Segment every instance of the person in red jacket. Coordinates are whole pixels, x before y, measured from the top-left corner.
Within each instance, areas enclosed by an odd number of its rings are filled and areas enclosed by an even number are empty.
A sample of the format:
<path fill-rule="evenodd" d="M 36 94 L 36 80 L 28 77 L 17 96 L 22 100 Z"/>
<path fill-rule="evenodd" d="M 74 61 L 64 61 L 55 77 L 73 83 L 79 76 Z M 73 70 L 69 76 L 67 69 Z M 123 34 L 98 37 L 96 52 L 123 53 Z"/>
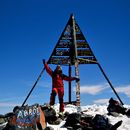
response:
<path fill-rule="evenodd" d="M 63 80 L 70 81 L 77 80 L 78 82 L 79 78 L 73 77 L 69 77 L 62 73 L 62 67 L 61 69 L 60 65 L 57 65 L 56 69 L 53 71 L 52 70 L 45 61 L 45 59 L 43 59 L 43 63 L 47 72 L 52 78 L 52 90 L 50 98 L 50 105 L 54 105 L 55 103 L 55 98 L 58 93 L 58 95 L 60 106 L 59 111 L 62 112 L 64 111 L 64 103 L 63 99 L 64 93 L 64 85 Z"/>

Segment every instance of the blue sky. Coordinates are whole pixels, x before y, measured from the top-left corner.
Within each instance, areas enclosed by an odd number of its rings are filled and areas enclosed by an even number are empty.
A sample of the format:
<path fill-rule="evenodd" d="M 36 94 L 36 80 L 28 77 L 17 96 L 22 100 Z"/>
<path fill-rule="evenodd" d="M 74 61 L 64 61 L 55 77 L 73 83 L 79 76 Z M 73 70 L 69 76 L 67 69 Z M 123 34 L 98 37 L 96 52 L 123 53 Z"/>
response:
<path fill-rule="evenodd" d="M 16 105 L 21 105 L 35 82 L 43 67 L 42 60 L 43 58 L 47 60 L 52 52 L 72 12 L 74 15 L 76 20 L 99 62 L 118 93 L 124 104 L 130 104 L 130 57 L 130 19 L 130 1 L 128 0 L 80 0 L 49 0 L 45 1 L 41 0 L 1 0 L 0 3 L 0 74 L 0 114 L 12 111 L 13 107 Z M 111 97 L 117 98 L 103 76 L 97 65 L 79 65 L 80 74 L 81 94 L 81 104 L 84 105 L 96 103 L 100 104 L 109 101 L 107 100 Z M 42 77 L 27 102 L 30 105 L 36 103 L 42 104 L 49 102 L 49 98 L 51 90 L 51 79 L 45 71 Z M 68 100 L 68 85 L 65 81 L 65 93 L 64 100 Z M 72 84 L 72 100 L 75 100 L 75 81 Z M 63 66 L 63 72 L 68 75 L 68 68 Z M 49 66 L 54 70 L 54 64 Z M 72 66 L 73 72 L 74 77 L 74 69 Z M 57 98 L 55 102 L 59 102 Z"/>

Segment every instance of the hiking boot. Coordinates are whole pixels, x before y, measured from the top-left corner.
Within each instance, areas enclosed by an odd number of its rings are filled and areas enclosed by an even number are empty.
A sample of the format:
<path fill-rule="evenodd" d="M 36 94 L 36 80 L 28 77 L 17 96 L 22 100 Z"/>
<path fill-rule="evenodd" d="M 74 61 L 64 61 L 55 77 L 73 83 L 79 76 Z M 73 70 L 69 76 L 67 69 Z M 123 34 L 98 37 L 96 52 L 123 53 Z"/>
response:
<path fill-rule="evenodd" d="M 60 117 L 63 121 L 64 119 L 64 113 L 63 112 L 59 112 L 59 119 Z"/>
<path fill-rule="evenodd" d="M 63 112 L 59 112 L 59 116 L 63 116 L 64 115 Z"/>

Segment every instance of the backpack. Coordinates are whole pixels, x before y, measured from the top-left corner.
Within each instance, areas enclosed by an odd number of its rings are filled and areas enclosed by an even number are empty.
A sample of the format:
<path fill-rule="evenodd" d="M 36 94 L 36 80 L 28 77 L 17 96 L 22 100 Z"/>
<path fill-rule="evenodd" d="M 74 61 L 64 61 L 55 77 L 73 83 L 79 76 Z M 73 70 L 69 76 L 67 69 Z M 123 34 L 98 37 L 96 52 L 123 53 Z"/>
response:
<path fill-rule="evenodd" d="M 69 114 L 66 120 L 65 127 L 72 126 L 70 127 L 75 127 L 76 125 L 80 123 L 81 119 L 81 114 L 77 113 L 71 113 L 73 114 Z"/>
<path fill-rule="evenodd" d="M 114 112 L 124 114 L 126 114 L 126 110 L 128 110 L 121 104 L 116 100 L 115 100 L 112 98 L 110 98 L 108 107 L 107 108 L 107 109 L 110 115 L 111 114 Z"/>
<path fill-rule="evenodd" d="M 109 126 L 109 122 L 107 117 L 106 119 L 103 115 L 97 114 L 96 114 L 94 118 L 92 120 L 93 125 L 94 129 L 99 130 L 108 130 Z"/>

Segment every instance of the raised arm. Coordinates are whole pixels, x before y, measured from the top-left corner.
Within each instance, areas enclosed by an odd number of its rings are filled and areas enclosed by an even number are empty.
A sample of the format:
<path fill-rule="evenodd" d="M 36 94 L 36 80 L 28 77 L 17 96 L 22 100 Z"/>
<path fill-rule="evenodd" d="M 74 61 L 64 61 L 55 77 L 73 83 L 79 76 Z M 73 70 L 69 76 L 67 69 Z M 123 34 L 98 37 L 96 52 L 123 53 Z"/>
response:
<path fill-rule="evenodd" d="M 52 77 L 53 72 L 46 62 L 45 63 L 45 59 L 43 59 L 43 63 L 48 74 Z"/>

